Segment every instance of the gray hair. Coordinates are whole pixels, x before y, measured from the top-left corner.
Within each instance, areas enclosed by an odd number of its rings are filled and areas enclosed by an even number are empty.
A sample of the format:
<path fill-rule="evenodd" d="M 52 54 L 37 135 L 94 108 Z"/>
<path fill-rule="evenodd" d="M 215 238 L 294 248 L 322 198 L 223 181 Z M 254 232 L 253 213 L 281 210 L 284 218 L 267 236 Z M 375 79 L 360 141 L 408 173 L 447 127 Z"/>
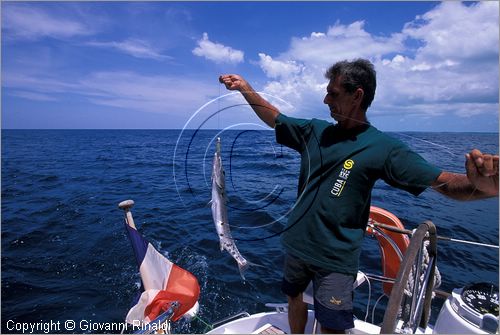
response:
<path fill-rule="evenodd" d="M 359 88 L 363 89 L 364 93 L 363 99 L 361 107 L 366 111 L 374 99 L 376 87 L 376 72 L 372 63 L 365 59 L 357 59 L 351 62 L 346 60 L 338 62 L 333 65 L 326 71 L 325 76 L 328 79 L 334 81 L 337 77 L 341 77 L 341 84 L 347 93 L 354 93 Z"/>

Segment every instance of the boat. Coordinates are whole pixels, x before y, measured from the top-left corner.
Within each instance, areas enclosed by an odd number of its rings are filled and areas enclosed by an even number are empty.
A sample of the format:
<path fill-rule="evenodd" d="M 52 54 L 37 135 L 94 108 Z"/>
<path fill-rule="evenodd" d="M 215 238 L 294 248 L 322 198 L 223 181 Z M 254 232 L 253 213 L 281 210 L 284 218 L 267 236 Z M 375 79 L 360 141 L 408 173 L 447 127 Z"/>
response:
<path fill-rule="evenodd" d="M 382 321 L 379 325 L 355 316 L 354 327 L 345 332 L 352 334 L 394 334 L 398 333 L 437 334 L 478 334 L 499 333 L 499 313 L 498 288 L 494 284 L 483 282 L 471 284 L 461 288 L 456 288 L 450 293 L 441 292 L 435 288 L 439 278 L 439 273 L 436 268 L 437 240 L 450 238 L 437 236 L 435 225 L 430 221 L 425 221 L 412 231 L 407 230 L 395 215 L 379 207 L 371 206 L 366 233 L 376 238 L 380 249 L 382 275 L 370 274 L 359 271 L 354 284 L 355 289 L 364 285 L 369 285 L 373 281 L 382 282 L 382 293 L 372 309 L 374 311 L 381 297 L 389 297 Z M 269 303 L 265 305 L 271 310 L 250 315 L 245 311 L 213 323 L 206 334 L 290 334 L 288 322 L 287 304 L 279 303 Z M 318 324 L 314 317 L 312 290 L 311 283 L 302 296 L 304 300 L 310 307 L 305 333 L 312 334 L 319 333 Z M 436 293 L 445 299 L 434 323 L 430 325 L 431 303 Z M 173 315 L 173 307 L 155 319 L 153 324 L 160 320 L 169 324 L 169 315 Z M 195 313 L 188 313 L 187 318 L 193 317 Z"/>
<path fill-rule="evenodd" d="M 457 288 L 450 294 L 434 290 L 436 267 L 437 236 L 434 224 L 430 221 L 423 222 L 414 232 L 406 230 L 400 220 L 393 214 L 381 208 L 371 206 L 367 234 L 375 236 L 379 244 L 381 255 L 381 265 L 383 276 L 366 274 L 359 270 L 354 288 L 374 280 L 383 282 L 383 294 L 389 297 L 382 324 L 377 325 L 355 317 L 354 328 L 347 330 L 346 333 L 357 334 L 392 334 L 399 333 L 442 334 L 477 334 L 498 333 L 499 317 L 498 288 L 489 283 L 474 283 L 462 288 Z M 290 334 L 286 304 L 267 304 L 273 311 L 264 312 L 251 315 L 242 314 L 217 322 L 207 334 Z M 446 297 L 434 325 L 429 324 L 432 296 L 437 293 Z M 308 321 L 305 332 L 309 334 L 318 333 L 317 323 L 314 319 L 314 310 L 308 310 Z M 304 301 L 313 306 L 312 287 L 310 284 L 303 296 Z"/>

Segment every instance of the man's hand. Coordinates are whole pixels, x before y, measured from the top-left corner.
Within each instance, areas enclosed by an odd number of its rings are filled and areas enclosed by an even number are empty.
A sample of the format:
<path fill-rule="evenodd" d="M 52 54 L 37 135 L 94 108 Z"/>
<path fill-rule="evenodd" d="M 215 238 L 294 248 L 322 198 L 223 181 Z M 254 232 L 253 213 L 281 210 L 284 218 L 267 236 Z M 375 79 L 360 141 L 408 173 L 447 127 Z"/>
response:
<path fill-rule="evenodd" d="M 269 127 L 274 128 L 276 119 L 280 113 L 278 109 L 259 95 L 243 77 L 235 74 L 224 74 L 219 77 L 219 82 L 225 85 L 228 90 L 235 90 L 240 92 L 259 118 L 266 123 Z"/>
<path fill-rule="evenodd" d="M 233 74 L 224 74 L 226 75 L 221 75 L 219 78 L 219 82 L 225 85 L 227 90 L 236 90 L 242 92 L 240 91 L 248 90 L 248 84 L 241 76 Z"/>
<path fill-rule="evenodd" d="M 468 179 L 477 189 L 489 195 L 493 196 L 498 195 L 499 189 L 499 156 L 497 155 L 483 154 L 480 150 L 474 149 L 468 154 L 466 154 L 466 162 L 465 166 Z"/>

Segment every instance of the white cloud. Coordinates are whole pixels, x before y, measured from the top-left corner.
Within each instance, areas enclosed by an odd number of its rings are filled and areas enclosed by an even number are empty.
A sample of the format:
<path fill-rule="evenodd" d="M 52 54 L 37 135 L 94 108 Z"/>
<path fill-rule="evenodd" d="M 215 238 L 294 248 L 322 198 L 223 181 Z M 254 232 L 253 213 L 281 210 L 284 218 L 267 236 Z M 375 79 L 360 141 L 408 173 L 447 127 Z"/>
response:
<path fill-rule="evenodd" d="M 2 74 L 2 88 L 15 89 L 13 90 L 19 91 L 28 92 L 34 92 L 40 94 L 57 94 L 75 91 L 78 89 L 78 85 L 70 82 L 59 79 L 52 75 L 41 75 L 36 72 L 31 72 L 27 70 L 18 69 L 15 71 L 4 71 Z"/>
<path fill-rule="evenodd" d="M 17 97 L 19 97 L 25 99 L 39 101 L 57 101 L 57 99 L 53 96 L 46 94 L 34 92 L 24 91 L 15 91 L 17 90 L 10 92 L 10 95 Z"/>
<path fill-rule="evenodd" d="M 198 79 L 180 78 L 176 76 L 149 76 L 127 71 L 95 72 L 81 78 L 63 78 L 63 76 L 56 77 L 31 73 L 22 73 L 19 69 L 16 73 L 6 72 L 3 77 L 2 86 L 4 90 L 4 95 L 10 95 L 17 96 L 32 100 L 39 100 L 52 101 L 70 99 L 75 95 L 82 97 L 93 104 L 146 112 L 188 115 L 216 95 L 216 89 L 213 85 L 201 83 Z M 193 89 L 198 93 L 193 96 Z"/>
<path fill-rule="evenodd" d="M 498 2 L 480 2 L 467 6 L 461 2 L 445 1 L 432 10 L 417 18 L 404 26 L 403 33 L 408 37 L 422 41 L 423 45 L 418 51 L 417 57 L 439 61 L 444 59 L 459 60 L 467 60 L 481 58 L 487 55 L 498 55 L 498 31 L 499 9 Z"/>
<path fill-rule="evenodd" d="M 321 113 L 317 108 L 318 104 L 321 104 L 326 88 L 326 83 L 319 78 L 322 78 L 322 74 L 318 77 L 317 75 L 307 71 L 305 71 L 300 75 L 294 76 L 290 76 L 286 79 L 271 81 L 266 84 L 264 88 L 264 92 L 280 98 L 287 102 L 288 105 L 287 110 L 282 111 L 294 113 L 299 112 L 310 113 L 307 115 L 311 116 L 310 112 Z"/>
<path fill-rule="evenodd" d="M 100 105 L 107 105 L 126 109 L 159 113 L 176 113 L 189 114 L 210 99 L 216 93 L 213 85 L 204 84 L 197 79 L 181 78 L 177 76 L 149 76 L 127 71 L 118 71 L 116 72 L 100 72 L 94 73 L 79 81 L 78 83 L 83 93 L 94 103 Z M 193 89 L 198 93 L 193 96 Z"/>
<path fill-rule="evenodd" d="M 112 48 L 124 53 L 132 56 L 138 58 L 150 59 L 161 60 L 172 59 L 172 57 L 166 55 L 162 55 L 159 51 L 155 50 L 149 43 L 143 40 L 137 39 L 130 39 L 120 42 L 89 42 L 85 44 L 97 47 Z"/>
<path fill-rule="evenodd" d="M 283 57 L 304 63 L 307 66 L 311 66 L 324 68 L 339 60 L 363 57 L 371 58 L 380 56 L 389 53 L 401 51 L 404 49 L 402 34 L 394 34 L 388 37 L 372 35 L 365 31 L 363 21 L 356 21 L 349 25 L 343 25 L 337 22 L 335 25 L 328 27 L 327 33 L 313 32 L 310 37 L 292 38 L 290 49 L 284 53 Z"/>
<path fill-rule="evenodd" d="M 347 59 L 366 58 L 373 62 L 377 71 L 377 93 L 370 111 L 371 115 L 409 113 L 423 117 L 430 117 L 438 115 L 453 115 L 457 117 L 465 117 L 481 114 L 498 115 L 498 65 L 499 31 L 498 2 L 480 2 L 468 5 L 457 2 L 444 2 L 401 27 L 401 31 L 385 36 L 374 34 L 365 30 L 365 22 L 359 21 L 344 25 L 337 22 L 324 33 L 314 31 L 307 37 L 292 37 L 289 49 L 275 57 L 279 62 L 275 61 L 271 55 L 259 54 L 261 68 L 270 80 L 265 86 L 265 91 L 279 96 L 292 103 L 303 117 L 324 115 L 322 103 L 326 82 L 323 75 L 325 70 L 336 61 Z M 297 66 L 288 68 L 290 75 L 284 77 L 288 63 Z"/>
<path fill-rule="evenodd" d="M 311 38 L 318 37 L 316 38 L 323 37 L 326 35 L 324 33 L 320 32 L 312 32 L 311 34 Z"/>
<path fill-rule="evenodd" d="M 462 118 L 480 114 L 498 118 L 498 90 L 499 6 L 497 1 L 467 3 L 453 2 L 435 3 L 434 8 L 402 26 L 391 34 L 369 32 L 370 22 L 357 21 L 344 24 L 333 22 L 322 31 L 314 30 L 291 38 L 289 48 L 276 55 L 263 49 L 258 55 L 258 64 L 269 80 L 262 86 L 265 92 L 280 97 L 295 107 L 290 113 L 299 113 L 305 117 L 316 116 L 328 118 L 329 113 L 322 103 L 327 80 L 323 76 L 325 69 L 335 62 L 343 59 L 368 58 L 376 65 L 378 84 L 377 93 L 370 111 L 371 115 L 403 114 L 421 118 L 450 115 Z M 26 66 L 13 56 L 18 68 L 2 71 L 2 86 L 6 88 L 4 94 L 39 101 L 64 99 L 65 94 L 77 94 L 96 104 L 163 113 L 173 110 L 195 109 L 216 95 L 217 85 L 200 83 L 195 79 L 179 79 L 172 76 L 149 76 L 131 72 L 93 72 L 82 78 L 72 78 L 61 70 L 69 64 L 56 63 L 53 55 L 47 51 L 36 55 L 36 63 L 47 63 L 45 67 Z M 47 37 L 70 40 L 81 47 L 81 37 L 94 34 L 103 18 L 93 19 L 88 10 L 75 4 L 52 6 L 50 11 L 42 5 L 35 3 L 29 5 L 11 2 L 2 5 L 2 38 L 38 39 Z M 88 43 L 96 47 L 111 48 L 138 58 L 164 60 L 170 57 L 161 53 L 169 43 L 164 42 L 161 48 L 141 38 Z M 239 64 L 245 60 L 243 51 L 212 41 L 205 32 L 191 53 L 217 63 Z M 68 11 L 66 6 L 79 9 Z M 193 101 L 193 90 L 198 93 Z M 30 61 L 32 55 L 25 55 Z"/>
<path fill-rule="evenodd" d="M 408 56 L 404 57 L 404 62 L 389 61 L 385 59 L 377 65 L 379 85 L 374 108 L 420 104 L 427 108 L 415 108 L 423 115 L 431 115 L 436 112 L 463 117 L 487 113 L 498 113 L 498 39 L 499 33 L 498 2 L 482 2 L 467 6 L 458 2 L 443 2 L 427 13 L 406 24 L 403 31 L 409 40 L 416 39 L 421 45 L 412 57 Z"/>
<path fill-rule="evenodd" d="M 384 106 L 384 108 L 371 110 L 368 114 L 369 118 L 375 116 L 399 115 L 406 117 L 418 116 L 422 118 L 430 118 L 440 116 L 453 114 L 459 117 L 466 118 L 470 118 L 482 114 L 487 114 L 491 112 L 491 104 L 485 103 L 472 103 L 453 102 L 446 104 L 444 104 L 437 109 L 435 103 L 417 103 L 409 105 L 400 106 L 390 105 Z"/>
<path fill-rule="evenodd" d="M 348 25 L 342 25 L 337 22 L 335 25 L 328 27 L 327 32 L 313 32 L 307 37 L 300 38 L 296 37 L 292 38 L 290 48 L 275 60 L 270 56 L 263 53 L 259 54 L 260 60 L 259 64 L 268 77 L 272 80 L 266 84 L 265 91 L 271 94 L 278 95 L 296 107 L 296 110 L 308 115 L 307 113 L 315 113 L 315 116 L 321 117 L 328 114 L 321 114 L 321 107 L 326 87 L 324 72 L 335 61 L 362 57 L 371 58 L 375 55 L 379 56 L 385 53 L 403 50 L 403 39 L 400 33 L 387 37 L 381 37 L 373 36 L 364 30 L 364 22 L 358 21 Z"/>
<path fill-rule="evenodd" d="M 92 34 L 93 30 L 82 20 L 55 15 L 40 7 L 20 5 L 12 3 L 2 7 L 2 27 L 5 31 L 8 37 L 14 38 L 31 39 L 35 39 L 44 37 L 61 38 L 67 38 L 75 36 L 83 36 Z"/>
<path fill-rule="evenodd" d="M 204 33 L 202 39 L 198 41 L 198 46 L 192 51 L 194 55 L 206 58 L 217 63 L 231 63 L 235 64 L 240 63 L 244 61 L 244 55 L 243 51 L 237 50 L 227 46 L 217 43 L 210 41 L 207 33 Z"/>
<path fill-rule="evenodd" d="M 260 60 L 259 63 L 261 67 L 268 77 L 273 78 L 285 78 L 292 75 L 298 75 L 303 70 L 303 66 L 294 61 L 279 61 L 275 60 L 270 56 L 263 53 L 259 53 Z"/>

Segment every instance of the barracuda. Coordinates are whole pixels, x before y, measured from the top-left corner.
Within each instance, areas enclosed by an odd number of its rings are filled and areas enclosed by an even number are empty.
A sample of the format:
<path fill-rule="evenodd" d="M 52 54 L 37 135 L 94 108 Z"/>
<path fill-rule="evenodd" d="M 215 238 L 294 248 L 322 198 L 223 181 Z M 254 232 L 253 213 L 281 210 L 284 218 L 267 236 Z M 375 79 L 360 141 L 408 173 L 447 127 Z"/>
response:
<path fill-rule="evenodd" d="M 212 192 L 211 207 L 213 219 L 220 242 L 220 249 L 221 251 L 225 250 L 236 260 L 242 279 L 245 280 L 244 273 L 246 271 L 250 264 L 240 253 L 231 234 L 228 219 L 226 203 L 227 200 L 225 188 L 225 173 L 222 165 L 221 152 L 221 145 L 220 138 L 217 138 L 216 150 L 213 161 L 212 178 Z"/>

